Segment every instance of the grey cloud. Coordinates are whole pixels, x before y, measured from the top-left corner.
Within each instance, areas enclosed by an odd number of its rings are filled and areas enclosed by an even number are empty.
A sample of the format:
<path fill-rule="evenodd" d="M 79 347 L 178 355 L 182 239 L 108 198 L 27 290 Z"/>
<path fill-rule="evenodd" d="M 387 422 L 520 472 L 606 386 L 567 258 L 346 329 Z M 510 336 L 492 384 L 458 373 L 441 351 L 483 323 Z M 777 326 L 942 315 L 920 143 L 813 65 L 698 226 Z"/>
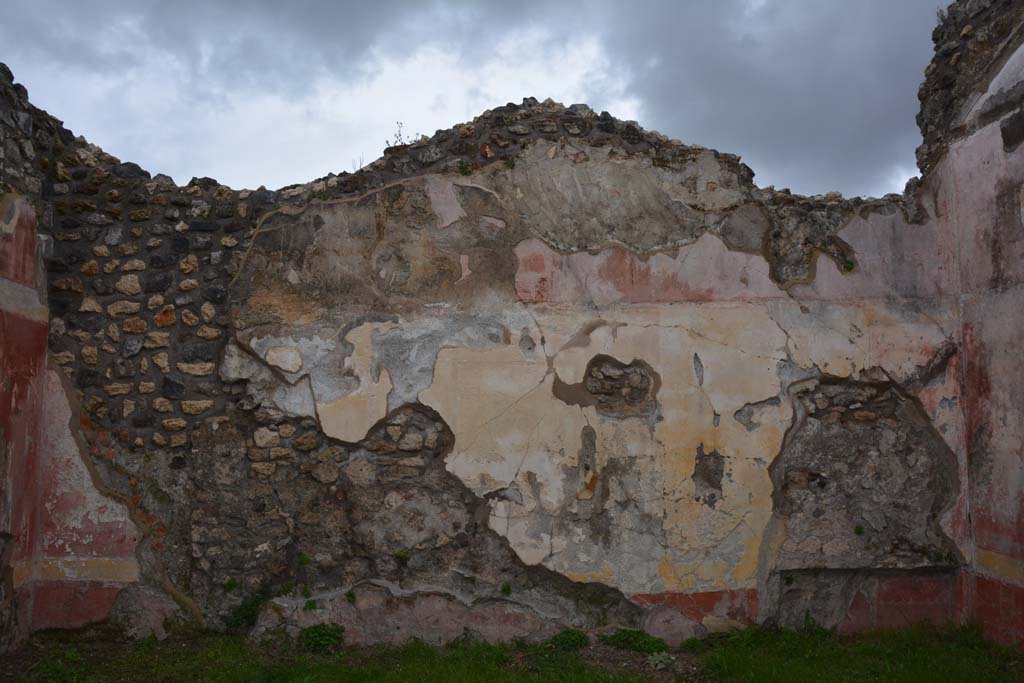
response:
<path fill-rule="evenodd" d="M 935 0 L 893 2 L 871 0 L 858 2 L 769 2 L 751 11 L 745 2 L 672 3 L 654 17 L 651 12 L 620 11 L 608 24 L 616 28 L 605 34 L 613 54 L 632 68 L 632 88 L 645 105 L 645 124 L 685 140 L 740 153 L 757 173 L 759 182 L 770 182 L 808 193 L 839 189 L 851 194 L 874 192 L 895 165 L 913 166 L 913 150 L 919 140 L 914 119 L 918 108 L 917 89 L 931 54 L 930 33 L 935 22 Z M 643 67 L 649 58 L 657 58 L 656 68 Z"/>
<path fill-rule="evenodd" d="M 415 3 L 386 0 L 346 3 L 329 0 L 285 3 L 264 1 L 174 2 L 111 0 L 77 4 L 52 0 L 16 0 L 6 14 L 20 19 L 0 26 L 0 43 L 17 77 L 19 61 L 42 60 L 101 77 L 118 75 L 141 64 L 140 51 L 155 50 L 170 57 L 167 73 L 147 74 L 153 78 L 170 78 L 172 69 L 183 68 L 190 100 L 199 107 L 261 88 L 301 98 L 321 75 L 351 81 L 372 77 L 372 53 L 399 58 L 428 43 L 457 51 L 466 63 L 481 59 L 509 31 L 534 27 L 548 30 L 552 44 L 597 34 L 643 111 L 641 124 L 682 140 L 740 154 L 758 174 L 758 181 L 809 193 L 839 189 L 848 194 L 880 193 L 896 168 L 913 168 L 918 135 L 914 118 L 918 108 L 916 92 L 931 54 L 930 36 L 938 0 L 814 0 L 621 2 L 601 0 L 585 4 L 442 1 Z M 54 112 L 75 128 L 75 104 L 70 101 Z M 600 106 L 607 95 L 594 88 L 591 103 Z M 473 83 L 438 84 L 467 92 Z M 556 93 L 521 93 L 542 98 Z"/>

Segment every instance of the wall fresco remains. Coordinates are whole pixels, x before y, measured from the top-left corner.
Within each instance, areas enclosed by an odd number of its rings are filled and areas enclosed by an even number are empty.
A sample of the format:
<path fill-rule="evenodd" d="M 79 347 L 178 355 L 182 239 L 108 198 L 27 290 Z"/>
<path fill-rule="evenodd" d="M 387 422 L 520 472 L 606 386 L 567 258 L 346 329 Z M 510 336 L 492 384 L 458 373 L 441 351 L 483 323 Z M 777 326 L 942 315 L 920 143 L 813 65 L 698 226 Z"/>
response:
<path fill-rule="evenodd" d="M 30 303 L 32 323 L 3 316 L 4 403 L 0 404 L 4 503 L 0 540 L 5 576 L 0 605 L 8 645 L 36 629 L 112 621 L 141 636 L 184 623 L 265 634 L 329 620 L 343 624 L 353 642 L 448 641 L 468 634 L 492 640 L 541 637 L 563 627 L 641 626 L 673 641 L 746 623 L 802 624 L 808 618 L 843 631 L 978 618 L 989 635 L 1007 643 L 1024 639 L 1024 502 L 1022 369 L 1012 343 L 1021 323 L 1022 164 L 1017 33 L 995 3 L 956 2 L 936 36 L 955 31 L 964 57 L 953 63 L 943 43 L 925 81 L 923 175 L 902 194 L 863 200 L 758 187 L 739 157 L 685 144 L 588 108 L 528 98 L 386 153 L 366 168 L 279 190 L 234 190 L 206 177 L 181 185 L 106 154 L 31 104 L 4 67 L 3 157 L 3 285 Z M 955 102 L 968 108 L 956 136 L 934 134 Z M 955 72 L 953 94 L 930 82 Z M 985 93 L 966 100 L 960 92 L 968 81 Z"/>

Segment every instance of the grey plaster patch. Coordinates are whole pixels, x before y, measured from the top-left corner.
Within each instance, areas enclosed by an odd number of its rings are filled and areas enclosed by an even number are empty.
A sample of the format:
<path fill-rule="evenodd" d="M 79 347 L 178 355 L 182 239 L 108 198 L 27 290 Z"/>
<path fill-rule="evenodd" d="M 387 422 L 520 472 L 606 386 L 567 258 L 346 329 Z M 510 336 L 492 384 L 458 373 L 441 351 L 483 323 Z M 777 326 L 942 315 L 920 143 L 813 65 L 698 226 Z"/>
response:
<path fill-rule="evenodd" d="M 758 429 L 762 424 L 756 419 L 761 410 L 767 407 L 772 407 L 780 405 L 781 401 L 778 396 L 759 401 L 746 404 L 734 412 L 733 418 L 745 427 L 748 432 Z"/>
<path fill-rule="evenodd" d="M 461 319 L 423 318 L 406 322 L 402 325 L 373 333 L 376 369 L 387 369 L 394 385 L 388 397 L 389 411 L 404 404 L 417 402 L 419 394 L 433 383 L 433 369 L 440 349 L 447 345 L 480 348 L 510 343 L 509 329 L 504 320 L 496 317 L 482 316 L 471 319 Z"/>
<path fill-rule="evenodd" d="M 250 409 L 261 407 L 283 417 L 315 417 L 316 411 L 312 393 L 309 382 L 304 380 L 292 385 L 284 381 L 273 371 L 239 346 L 232 342 L 225 347 L 224 355 L 218 370 L 220 378 L 227 383 L 246 381 L 245 388 L 246 395 L 241 407 Z"/>

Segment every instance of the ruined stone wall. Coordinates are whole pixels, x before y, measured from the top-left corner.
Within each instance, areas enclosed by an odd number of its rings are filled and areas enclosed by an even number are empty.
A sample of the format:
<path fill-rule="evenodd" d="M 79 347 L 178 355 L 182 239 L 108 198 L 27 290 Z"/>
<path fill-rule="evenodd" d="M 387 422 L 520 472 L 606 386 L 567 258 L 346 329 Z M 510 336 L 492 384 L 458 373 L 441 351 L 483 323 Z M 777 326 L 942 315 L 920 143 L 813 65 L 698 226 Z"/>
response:
<path fill-rule="evenodd" d="M 0 497 L 0 647 L 8 647 L 36 629 L 73 627 L 106 619 L 119 590 L 139 579 L 134 555 L 137 536 L 123 508 L 101 495 L 75 438 L 65 381 L 52 359 L 47 359 L 48 318 L 44 256 L 50 249 L 49 237 L 37 234 L 37 216 L 49 217 L 51 205 L 41 191 L 48 166 L 45 159 L 62 126 L 29 104 L 23 88 L 11 85 L 11 73 L 0 67 L 0 90 L 5 104 L 0 121 L 0 146 L 4 152 L 0 198 Z"/>
<path fill-rule="evenodd" d="M 1014 81 L 1006 82 L 1003 96 L 988 100 L 981 116 L 968 120 L 968 114 L 974 108 L 985 89 L 1003 69 L 1014 54 L 1022 39 L 1021 21 L 1024 16 L 1024 6 L 1014 0 L 960 0 L 939 11 L 939 22 L 931 34 L 935 45 L 935 56 L 925 72 L 925 78 L 918 93 L 922 106 L 917 119 L 924 141 L 917 151 L 918 164 L 923 174 L 929 174 L 946 153 L 949 145 L 1015 109 L 1024 89 L 1019 84 L 1018 66 L 1012 69 Z"/>
<path fill-rule="evenodd" d="M 1024 368 L 1016 341 L 1024 324 L 1024 292 L 1022 198 L 1024 175 L 1024 149 L 1020 144 L 1024 127 L 1024 50 L 1018 45 L 988 84 L 978 88 L 979 98 L 966 113 L 965 124 L 971 133 L 951 144 L 945 158 L 936 166 L 933 183 L 945 187 L 942 210 L 948 217 L 959 249 L 960 308 L 964 370 L 965 436 L 968 451 L 973 553 L 968 580 L 976 616 L 988 634 L 1005 642 L 1024 642 L 1024 390 Z"/>
<path fill-rule="evenodd" d="M 279 190 L 236 191 L 204 178 L 183 186 L 107 155 L 32 106 L 3 69 L 4 182 L 37 208 L 48 280 L 50 366 L 7 354 L 13 367 L 37 367 L 35 404 L 11 394 L 8 405 L 28 408 L 48 457 L 4 446 L 9 472 L 24 468 L 39 500 L 56 501 L 28 555 L 34 580 L 6 583 L 4 613 L 20 630 L 112 620 L 141 635 L 185 623 L 264 632 L 328 620 L 343 623 L 354 642 L 447 641 L 468 632 L 492 639 L 541 636 L 563 626 L 640 625 L 674 640 L 743 623 L 803 624 L 807 618 L 845 631 L 979 618 L 994 638 L 1018 643 L 1022 513 L 1020 365 L 1010 340 L 1020 323 L 1021 182 L 1016 105 L 1004 105 L 1019 80 L 1015 51 L 1003 46 L 1004 63 L 954 141 L 923 125 L 930 171 L 904 195 L 874 200 L 798 196 L 758 186 L 738 157 L 675 141 L 583 106 L 524 99 L 409 145 L 394 147 L 365 169 Z M 966 17 L 992 17 L 991 35 L 1017 35 L 996 15 L 963 2 L 935 34 L 941 39 Z M 15 585 L 33 585 L 41 606 L 80 597 L 64 623 L 44 609 L 22 611 Z M 996 58 L 971 47 L 960 81 L 976 84 Z M 924 120 L 947 116 L 949 92 L 925 85 Z M 927 78 L 950 66 L 941 48 Z"/>

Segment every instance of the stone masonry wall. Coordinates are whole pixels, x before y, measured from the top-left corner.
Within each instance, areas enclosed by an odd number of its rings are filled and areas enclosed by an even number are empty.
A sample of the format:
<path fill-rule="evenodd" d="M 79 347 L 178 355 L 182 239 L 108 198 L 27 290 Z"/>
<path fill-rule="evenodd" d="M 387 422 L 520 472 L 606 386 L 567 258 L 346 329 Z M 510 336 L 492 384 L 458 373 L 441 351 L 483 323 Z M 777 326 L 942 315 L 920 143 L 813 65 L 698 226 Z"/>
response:
<path fill-rule="evenodd" d="M 8 405 L 36 411 L 35 436 L 52 456 L 6 448 L 0 461 L 59 506 L 28 553 L 34 579 L 6 582 L 0 609 L 14 641 L 36 628 L 113 621 L 139 636 L 180 624 L 267 632 L 336 620 L 354 642 L 539 637 L 565 626 L 639 625 L 674 640 L 745 623 L 801 624 L 808 617 L 843 631 L 978 618 L 994 638 L 1020 643 L 1022 481 L 1019 468 L 1020 366 L 1006 351 L 1020 308 L 1021 155 L 1012 93 L 1021 79 L 1011 37 L 1019 30 L 991 3 L 956 3 L 935 35 L 940 47 L 923 92 L 924 177 L 904 195 L 868 200 L 760 189 L 739 157 L 677 142 L 585 107 L 528 98 L 385 154 L 366 168 L 279 190 L 234 190 L 202 177 L 183 186 L 107 155 L 32 105 L 5 68 L 0 69 L 2 180 L 14 206 L 36 207 L 47 282 L 49 371 L 36 370 L 37 404 L 10 393 Z M 941 133 L 966 88 L 985 82 L 956 138 Z M 952 30 L 968 44 L 952 87 L 928 84 L 953 69 L 943 44 Z M 79 596 L 66 623 L 47 607 Z M 993 52 L 961 25 L 969 20 L 1001 49 Z M 25 542 L 21 532 L 8 532 L 5 547 Z M 24 503 L 3 509 L 14 520 Z"/>
<path fill-rule="evenodd" d="M 935 46 L 935 56 L 925 72 L 925 78 L 918 93 L 922 106 L 917 119 L 924 141 L 917 151 L 918 163 L 922 173 L 928 174 L 945 154 L 950 143 L 977 129 L 975 123 L 966 121 L 968 111 L 977 103 L 982 91 L 1005 66 L 1024 38 L 1021 27 L 1024 6 L 1013 0 L 961 0 L 939 11 L 939 22 L 932 35 Z M 983 116 L 983 124 L 1000 118 L 1009 111 L 1019 107 L 1024 88 L 1005 88 L 1003 97 L 990 100 Z"/>

